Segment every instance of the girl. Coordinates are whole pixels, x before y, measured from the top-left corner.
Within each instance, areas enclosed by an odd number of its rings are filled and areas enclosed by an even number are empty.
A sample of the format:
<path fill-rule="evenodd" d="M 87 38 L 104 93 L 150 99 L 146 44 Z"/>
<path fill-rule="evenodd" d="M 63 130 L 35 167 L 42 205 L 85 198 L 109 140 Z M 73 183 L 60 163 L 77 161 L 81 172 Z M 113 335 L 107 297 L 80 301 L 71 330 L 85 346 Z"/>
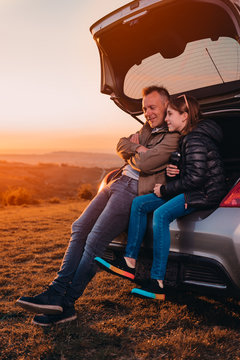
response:
<path fill-rule="evenodd" d="M 136 261 L 147 226 L 147 214 L 153 211 L 153 261 L 151 271 L 151 278 L 140 288 L 133 288 L 132 294 L 165 300 L 163 284 L 167 263 L 170 245 L 170 237 L 169 224 L 176 219 L 199 209 L 217 207 L 225 193 L 225 183 L 223 167 L 218 148 L 222 138 L 222 132 L 218 125 L 212 120 L 202 120 L 197 99 L 184 95 L 170 99 L 165 120 L 170 132 L 177 131 L 181 134 L 180 145 L 181 164 L 179 169 L 174 165 L 168 165 L 166 171 L 170 181 L 166 185 L 156 184 L 152 194 L 145 195 L 137 197 L 133 200 L 128 232 L 128 239 L 125 256 L 111 263 L 106 262 L 100 258 L 95 259 L 101 267 L 110 272 L 134 280 Z"/>

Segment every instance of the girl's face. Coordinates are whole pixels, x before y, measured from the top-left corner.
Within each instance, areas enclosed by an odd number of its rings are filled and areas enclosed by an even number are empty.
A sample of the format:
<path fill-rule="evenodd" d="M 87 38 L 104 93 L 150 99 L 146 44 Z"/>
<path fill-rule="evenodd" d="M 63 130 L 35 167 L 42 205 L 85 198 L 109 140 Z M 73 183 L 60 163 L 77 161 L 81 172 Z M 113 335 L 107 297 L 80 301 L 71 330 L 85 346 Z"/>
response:
<path fill-rule="evenodd" d="M 187 123 L 188 114 L 185 112 L 181 114 L 176 110 L 175 110 L 169 106 L 167 108 L 167 114 L 165 118 L 165 120 L 168 126 L 169 131 L 177 131 L 181 133 Z"/>

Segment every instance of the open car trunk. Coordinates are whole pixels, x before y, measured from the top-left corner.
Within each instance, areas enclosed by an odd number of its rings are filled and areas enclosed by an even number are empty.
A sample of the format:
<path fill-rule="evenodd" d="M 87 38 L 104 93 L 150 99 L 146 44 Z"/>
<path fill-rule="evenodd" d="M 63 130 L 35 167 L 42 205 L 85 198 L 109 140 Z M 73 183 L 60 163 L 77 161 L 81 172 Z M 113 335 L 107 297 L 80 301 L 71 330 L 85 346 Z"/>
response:
<path fill-rule="evenodd" d="M 221 146 L 221 152 L 224 163 L 227 187 L 229 191 L 236 182 L 240 177 L 240 149 L 239 145 L 240 141 L 240 111 L 235 111 L 225 110 L 227 111 L 209 113 L 208 117 L 212 119 L 216 120 L 223 130 L 224 137 Z"/>
<path fill-rule="evenodd" d="M 163 85 L 169 90 L 170 94 L 176 94 L 184 92 L 190 93 L 200 100 L 202 106 L 212 107 L 214 103 L 228 100 L 234 108 L 235 101 L 240 102 L 234 96 L 239 93 L 240 86 L 239 51 L 240 28 L 237 5 L 228 0 L 181 0 L 149 1 L 139 0 L 131 3 L 108 15 L 91 26 L 92 33 L 99 49 L 101 61 L 101 92 L 110 95 L 117 105 L 131 114 L 141 114 L 141 89 L 146 86 L 154 84 Z"/>

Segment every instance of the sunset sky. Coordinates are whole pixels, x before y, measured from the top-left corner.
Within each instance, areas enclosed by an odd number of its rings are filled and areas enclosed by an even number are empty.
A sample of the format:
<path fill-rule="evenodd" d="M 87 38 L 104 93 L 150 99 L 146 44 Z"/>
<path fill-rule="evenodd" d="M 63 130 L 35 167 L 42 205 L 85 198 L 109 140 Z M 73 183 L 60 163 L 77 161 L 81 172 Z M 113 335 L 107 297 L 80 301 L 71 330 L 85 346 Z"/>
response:
<path fill-rule="evenodd" d="M 116 107 L 107 96 L 100 93 L 100 64 L 98 51 L 89 29 L 93 23 L 108 13 L 129 2 L 122 0 L 90 0 L 86 1 L 72 0 L 0 0 L 0 40 L 1 46 L 0 69 L 0 113 L 1 117 L 0 128 L 1 139 L 0 144 L 0 153 L 33 152 L 42 152 L 56 150 L 95 151 L 114 152 L 116 143 L 120 136 L 124 136 L 136 131 L 140 127 L 136 121 Z"/>

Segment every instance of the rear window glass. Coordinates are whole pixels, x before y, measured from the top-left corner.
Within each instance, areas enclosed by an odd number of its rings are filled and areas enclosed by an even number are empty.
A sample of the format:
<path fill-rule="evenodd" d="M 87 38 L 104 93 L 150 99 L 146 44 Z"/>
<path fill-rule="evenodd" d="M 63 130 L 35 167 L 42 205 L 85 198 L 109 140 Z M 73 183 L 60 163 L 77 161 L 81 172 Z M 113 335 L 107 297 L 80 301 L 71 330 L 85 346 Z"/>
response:
<path fill-rule="evenodd" d="M 129 97 L 135 99 L 140 99 L 142 88 L 153 84 L 165 86 L 171 94 L 179 93 L 222 83 L 238 80 L 240 79 L 240 45 L 235 39 L 224 37 L 220 37 L 216 42 L 209 39 L 204 39 L 188 43 L 183 53 L 178 57 L 169 59 L 163 58 L 159 52 L 147 58 L 142 60 L 141 64 L 132 66 L 127 73 L 124 82 L 124 93 Z"/>

